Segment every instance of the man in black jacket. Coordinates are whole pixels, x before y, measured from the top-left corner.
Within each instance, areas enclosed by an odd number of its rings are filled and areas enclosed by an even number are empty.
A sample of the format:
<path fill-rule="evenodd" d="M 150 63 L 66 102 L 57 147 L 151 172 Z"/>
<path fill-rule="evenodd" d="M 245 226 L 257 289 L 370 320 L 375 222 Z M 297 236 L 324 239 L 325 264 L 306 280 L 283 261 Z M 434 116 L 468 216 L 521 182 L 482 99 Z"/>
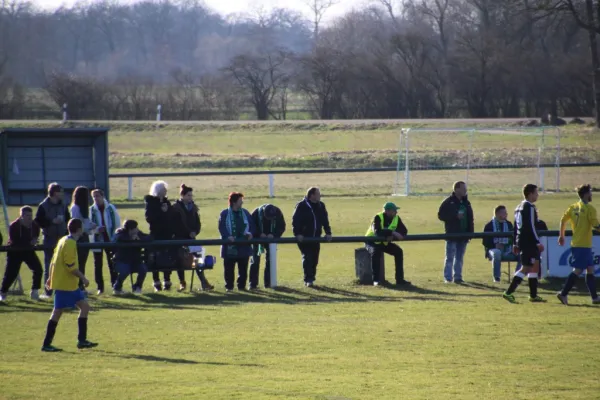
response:
<path fill-rule="evenodd" d="M 407 228 L 397 214 L 398 207 L 393 203 L 389 202 L 384 205 L 384 210 L 375 216 L 365 236 L 385 237 L 389 240 L 385 243 L 366 243 L 366 248 L 371 256 L 371 261 L 373 276 L 373 283 L 375 287 L 384 282 L 380 282 L 381 257 L 383 253 L 393 255 L 395 260 L 395 277 L 397 285 L 410 285 L 410 283 L 404 279 L 403 260 L 403 250 L 397 245 L 391 242 L 394 240 L 403 240 L 407 233 Z"/>
<path fill-rule="evenodd" d="M 485 257 L 492 262 L 493 272 L 493 279 L 496 283 L 500 282 L 501 274 L 501 263 L 506 261 L 513 262 L 517 262 L 516 271 L 521 267 L 517 257 L 512 250 L 512 239 L 508 237 L 487 237 L 483 239 L 483 245 L 485 249 Z M 495 232 L 512 233 L 514 228 L 512 223 L 507 220 L 507 211 L 505 206 L 499 204 L 494 211 L 494 218 L 484 226 L 484 232 Z"/>
<path fill-rule="evenodd" d="M 446 233 L 474 233 L 474 219 L 472 207 L 467 197 L 467 186 L 463 181 L 454 183 L 452 195 L 445 199 L 440 206 L 438 214 L 438 218 L 444 222 Z M 446 284 L 453 281 L 458 284 L 463 283 L 462 275 L 463 261 L 468 241 L 465 239 L 446 240 L 444 276 Z"/>
<path fill-rule="evenodd" d="M 141 295 L 143 283 L 147 272 L 147 267 L 142 258 L 142 247 L 122 247 L 116 248 L 114 253 L 115 267 L 118 273 L 117 279 L 113 287 L 113 294 L 118 295 L 125 294 L 122 290 L 123 283 L 130 274 L 137 272 L 138 276 L 136 282 L 132 288 L 133 293 Z M 114 240 L 118 243 L 125 243 L 137 241 L 144 241 L 148 242 L 152 240 L 150 236 L 146 235 L 139 231 L 138 224 L 135 220 L 128 220 L 124 222 L 123 227 L 116 230 Z"/>
<path fill-rule="evenodd" d="M 255 223 L 260 238 L 280 238 L 286 230 L 286 223 L 282 211 L 277 207 L 271 204 L 265 204 L 257 208 L 252 212 L 251 216 Z M 266 252 L 266 264 L 264 272 L 264 284 L 265 288 L 269 288 L 271 284 L 270 279 L 270 257 L 269 246 L 265 244 L 253 245 L 253 255 L 251 260 L 249 280 L 250 280 L 250 289 L 253 290 L 258 288 L 259 273 L 261 254 Z"/>
<path fill-rule="evenodd" d="M 54 182 L 49 184 L 47 197 L 40 203 L 35 216 L 35 221 L 42 230 L 43 234 L 44 256 L 44 275 L 43 282 L 47 281 L 50 275 L 50 266 L 55 247 L 60 239 L 67 234 L 67 224 L 71 218 L 68 205 L 64 202 L 64 190 L 58 183 Z M 52 297 L 52 291 L 46 288 L 45 293 L 40 298 L 46 299 Z"/>
<path fill-rule="evenodd" d="M 313 287 L 316 276 L 316 271 L 319 259 L 320 249 L 320 243 L 303 243 L 304 238 L 316 238 L 321 237 L 324 229 L 327 240 L 331 240 L 332 234 L 328 218 L 328 214 L 324 203 L 320 201 L 321 195 L 319 188 L 313 187 L 307 190 L 306 196 L 303 200 L 296 204 L 292 219 L 293 233 L 298 241 L 298 246 L 301 252 L 302 256 L 304 275 L 304 282 L 306 287 Z"/>

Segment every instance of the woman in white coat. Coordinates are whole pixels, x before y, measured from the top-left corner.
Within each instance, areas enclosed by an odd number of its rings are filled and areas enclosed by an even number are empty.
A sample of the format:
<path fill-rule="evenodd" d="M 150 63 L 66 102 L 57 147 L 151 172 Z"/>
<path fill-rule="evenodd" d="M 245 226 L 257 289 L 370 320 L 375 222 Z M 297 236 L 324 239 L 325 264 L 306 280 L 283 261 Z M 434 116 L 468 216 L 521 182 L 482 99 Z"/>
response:
<path fill-rule="evenodd" d="M 120 227 L 121 223 L 120 215 L 114 205 L 110 204 L 105 198 L 104 193 L 101 189 L 96 189 L 92 191 L 92 197 L 94 201 L 90 209 L 89 215 L 92 223 L 96 225 L 95 231 L 90 237 L 90 242 L 112 242 L 115 237 L 115 231 Z M 95 277 L 95 281 L 97 285 L 98 295 L 102 294 L 105 290 L 103 272 L 103 253 L 101 249 L 92 249 L 94 261 Z M 108 247 L 105 251 L 110 275 L 111 287 L 116 283 L 118 274 L 114 267 L 113 260 L 113 252 Z"/>
<path fill-rule="evenodd" d="M 77 186 L 73 192 L 72 197 L 72 202 L 70 208 L 71 219 L 79 219 L 82 221 L 83 229 L 83 233 L 81 237 L 78 241 L 78 243 L 89 243 L 89 236 L 97 226 L 93 223 L 92 223 L 89 217 L 89 188 L 82 186 Z M 82 249 L 78 248 L 78 257 L 79 269 L 85 276 L 85 269 L 89 253 L 89 249 Z M 79 288 L 87 293 L 87 292 L 81 280 L 80 279 Z"/>

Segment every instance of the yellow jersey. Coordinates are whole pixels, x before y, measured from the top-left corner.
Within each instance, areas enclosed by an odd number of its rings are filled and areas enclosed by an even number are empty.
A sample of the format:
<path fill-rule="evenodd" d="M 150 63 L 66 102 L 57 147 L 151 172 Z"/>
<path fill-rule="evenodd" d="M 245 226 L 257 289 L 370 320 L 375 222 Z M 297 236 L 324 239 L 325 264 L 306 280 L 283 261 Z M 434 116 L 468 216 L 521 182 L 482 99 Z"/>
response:
<path fill-rule="evenodd" d="M 573 234 L 571 243 L 571 247 L 588 248 L 592 248 L 592 233 L 593 229 L 598 229 L 600 224 L 598 220 L 596 209 L 591 205 L 579 200 L 579 202 L 572 204 L 565 212 L 561 220 L 561 226 L 568 221 L 571 221 L 571 223 Z"/>
<path fill-rule="evenodd" d="M 66 236 L 60 239 L 54 251 L 51 263 L 51 268 L 50 287 L 54 290 L 73 291 L 78 290 L 79 278 L 72 272 L 79 269 L 77 253 L 77 245 L 75 240 L 69 236 Z"/>

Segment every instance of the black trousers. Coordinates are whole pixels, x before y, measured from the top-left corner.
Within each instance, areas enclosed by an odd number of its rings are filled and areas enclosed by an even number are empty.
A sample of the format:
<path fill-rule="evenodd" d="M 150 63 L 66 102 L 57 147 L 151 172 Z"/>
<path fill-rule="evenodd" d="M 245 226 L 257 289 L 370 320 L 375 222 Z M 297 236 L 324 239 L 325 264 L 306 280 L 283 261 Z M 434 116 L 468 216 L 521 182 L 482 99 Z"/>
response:
<path fill-rule="evenodd" d="M 243 257 L 239 258 L 224 258 L 224 270 L 225 288 L 231 290 L 232 290 L 234 286 L 235 269 L 236 263 L 238 267 L 237 288 L 241 290 L 245 289 L 247 281 L 248 275 L 248 271 L 249 257 Z"/>
<path fill-rule="evenodd" d="M 0 291 L 0 292 L 7 293 L 19 274 L 21 265 L 24 262 L 32 272 L 33 276 L 31 290 L 37 290 L 41 289 L 43 270 L 41 263 L 36 254 L 35 251 L 26 251 L 16 252 L 7 252 L 7 261 L 6 268 Z"/>
<path fill-rule="evenodd" d="M 253 255 L 252 260 L 250 264 L 250 271 L 249 275 L 250 287 L 257 287 L 259 282 L 259 276 L 261 256 L 258 245 L 253 245 Z M 270 279 L 270 253 L 267 245 L 265 254 L 266 256 L 266 266 L 264 272 L 264 284 L 265 288 L 269 288 L 271 284 Z"/>
<path fill-rule="evenodd" d="M 301 252 L 302 256 L 302 260 L 304 275 L 304 282 L 313 282 L 316 280 L 316 276 L 317 266 L 319 261 L 320 249 L 320 243 L 299 243 L 298 246 Z"/>
<path fill-rule="evenodd" d="M 160 282 L 160 279 L 159 272 L 155 271 L 152 272 L 153 281 L 156 282 Z M 166 271 L 164 272 L 163 273 L 165 282 L 170 282 L 171 271 Z"/>
<path fill-rule="evenodd" d="M 366 245 L 367 250 L 371 256 L 371 262 L 373 274 L 373 281 L 378 283 L 379 279 L 381 266 L 381 255 L 384 253 L 394 256 L 395 262 L 395 279 L 397 283 L 404 281 L 403 256 L 403 251 L 400 247 L 393 243 L 390 243 L 386 245 Z"/>
<path fill-rule="evenodd" d="M 97 285 L 98 290 L 104 291 L 105 287 L 104 285 L 103 270 L 103 254 L 102 250 L 97 252 L 93 252 L 94 263 L 95 277 L 95 281 Z M 114 264 L 112 258 L 112 253 L 109 249 L 105 249 L 105 250 L 110 277 L 111 286 L 112 288 L 117 280 L 118 274 L 114 267 Z"/>
<path fill-rule="evenodd" d="M 90 250 L 88 249 L 82 249 L 78 247 L 77 252 L 79 267 L 80 272 L 85 275 L 86 265 L 89 256 Z M 78 241 L 78 243 L 89 243 L 89 236 L 85 233 Z M 80 289 L 85 290 L 85 288 L 82 281 L 80 279 L 79 286 Z"/>

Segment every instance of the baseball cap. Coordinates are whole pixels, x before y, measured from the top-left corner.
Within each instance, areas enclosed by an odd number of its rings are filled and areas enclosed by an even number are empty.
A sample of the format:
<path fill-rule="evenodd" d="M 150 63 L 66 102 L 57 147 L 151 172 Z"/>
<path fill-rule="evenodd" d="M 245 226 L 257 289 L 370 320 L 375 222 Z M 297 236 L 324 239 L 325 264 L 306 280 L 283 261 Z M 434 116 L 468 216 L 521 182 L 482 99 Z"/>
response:
<path fill-rule="evenodd" d="M 392 210 L 396 211 L 399 210 L 399 206 L 398 208 L 394 203 L 390 202 L 386 202 L 384 206 L 384 210 Z"/>

